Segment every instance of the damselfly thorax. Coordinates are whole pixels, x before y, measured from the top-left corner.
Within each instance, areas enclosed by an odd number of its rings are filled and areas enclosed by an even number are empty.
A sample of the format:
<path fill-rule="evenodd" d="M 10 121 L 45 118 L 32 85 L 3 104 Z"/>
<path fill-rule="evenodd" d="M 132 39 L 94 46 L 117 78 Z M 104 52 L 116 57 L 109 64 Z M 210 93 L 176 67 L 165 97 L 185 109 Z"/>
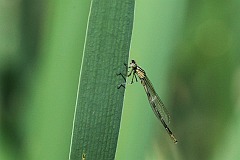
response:
<path fill-rule="evenodd" d="M 138 66 L 137 65 L 136 73 L 140 79 L 142 79 L 146 76 L 145 71 Z"/>

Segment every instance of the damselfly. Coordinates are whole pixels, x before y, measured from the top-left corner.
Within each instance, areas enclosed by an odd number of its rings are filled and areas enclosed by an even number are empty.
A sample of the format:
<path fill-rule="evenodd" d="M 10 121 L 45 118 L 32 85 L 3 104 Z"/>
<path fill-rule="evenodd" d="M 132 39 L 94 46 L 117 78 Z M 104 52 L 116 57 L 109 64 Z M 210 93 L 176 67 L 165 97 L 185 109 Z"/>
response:
<path fill-rule="evenodd" d="M 138 66 L 134 60 L 132 60 L 129 67 L 125 64 L 127 68 L 131 68 L 131 70 L 129 74 L 127 74 L 127 78 L 128 77 L 132 75 L 131 84 L 133 83 L 135 77 L 136 83 L 137 81 L 137 75 L 141 81 L 141 83 L 143 86 L 147 95 L 148 99 L 152 109 L 156 116 L 161 122 L 169 135 L 175 144 L 177 143 L 177 140 L 168 126 L 167 123 L 169 124 L 170 122 L 170 117 L 168 112 L 162 101 L 157 94 L 154 89 L 152 84 L 148 78 L 145 72 L 142 68 Z M 119 84 L 118 89 L 122 87 L 126 88 L 125 87 L 125 85 L 126 83 L 122 84 Z M 120 73 L 116 75 L 120 75 L 126 80 L 125 76 L 121 73 Z"/>

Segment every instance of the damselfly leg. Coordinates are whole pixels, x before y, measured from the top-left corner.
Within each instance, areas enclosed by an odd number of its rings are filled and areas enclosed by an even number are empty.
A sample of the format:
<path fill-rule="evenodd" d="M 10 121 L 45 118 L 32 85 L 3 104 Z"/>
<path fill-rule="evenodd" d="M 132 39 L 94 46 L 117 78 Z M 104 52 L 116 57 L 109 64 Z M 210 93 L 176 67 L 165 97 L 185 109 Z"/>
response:
<path fill-rule="evenodd" d="M 128 72 L 128 68 L 133 68 L 131 66 L 127 67 L 129 66 L 125 63 L 124 64 L 126 67 L 126 74 L 127 72 L 126 76 L 120 72 L 120 73 L 117 74 L 117 76 L 121 76 L 124 80 L 125 82 L 120 84 L 117 88 L 120 89 L 122 87 L 124 87 L 125 89 L 126 83 L 126 77 L 131 77 L 129 76 L 133 75 L 131 80 L 130 84 L 134 83 L 134 79 L 135 77 L 135 81 L 138 82 L 137 75 L 136 76 L 136 71 L 132 69 L 129 71 Z M 129 72 L 131 73 L 128 73 Z"/>
<path fill-rule="evenodd" d="M 136 71 L 133 70 L 130 70 L 133 71 L 128 75 L 128 77 L 131 76 L 131 73 L 133 74 L 132 79 L 130 84 L 134 83 L 134 77 L 135 77 L 136 82 L 138 82 L 138 80 L 137 80 Z M 132 72 L 133 72 L 133 73 Z"/>
<path fill-rule="evenodd" d="M 122 72 L 115 74 L 118 76 L 120 76 L 124 79 L 124 83 L 119 84 L 117 88 L 118 89 L 122 88 L 121 87 L 125 88 L 126 82 L 126 78 L 128 75 L 127 76 L 128 72 L 128 68 L 129 68 L 127 64 L 125 62 L 124 64 L 126 68 L 126 72 L 125 73 L 127 74 L 120 73 Z"/>

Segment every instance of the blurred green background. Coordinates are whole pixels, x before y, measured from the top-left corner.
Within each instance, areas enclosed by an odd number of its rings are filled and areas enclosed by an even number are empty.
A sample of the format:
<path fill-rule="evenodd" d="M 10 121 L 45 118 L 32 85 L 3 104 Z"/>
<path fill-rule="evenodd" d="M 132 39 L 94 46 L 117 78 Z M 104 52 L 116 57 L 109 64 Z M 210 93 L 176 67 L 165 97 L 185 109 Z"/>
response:
<path fill-rule="evenodd" d="M 240 11 L 240 1 L 236 0 L 227 1 L 203 0 L 197 1 L 191 0 L 173 1 L 154 0 L 148 1 L 136 0 L 135 18 L 130 57 L 135 60 L 146 71 L 156 90 L 169 110 L 171 117 L 170 127 L 180 142 L 175 146 L 160 123 L 152 112 L 143 88 L 139 82 L 127 86 L 116 158 L 118 160 L 205 160 L 239 160 L 240 138 L 240 120 L 239 116 L 240 108 L 240 30 Z M 55 160 L 68 159 L 74 109 L 80 67 L 90 2 L 89 0 L 76 1 L 34 0 L 0 0 L 0 117 L 0 160 L 40 160 L 44 159 Z"/>

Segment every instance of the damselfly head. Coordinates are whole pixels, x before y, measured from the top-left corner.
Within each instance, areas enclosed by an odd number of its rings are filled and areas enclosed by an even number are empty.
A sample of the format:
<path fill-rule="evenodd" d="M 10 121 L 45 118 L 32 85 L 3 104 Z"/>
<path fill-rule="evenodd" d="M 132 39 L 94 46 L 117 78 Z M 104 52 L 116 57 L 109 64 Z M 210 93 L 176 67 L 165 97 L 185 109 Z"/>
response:
<path fill-rule="evenodd" d="M 137 67 L 137 65 L 135 61 L 136 60 L 131 60 L 130 67 L 135 68 Z"/>

